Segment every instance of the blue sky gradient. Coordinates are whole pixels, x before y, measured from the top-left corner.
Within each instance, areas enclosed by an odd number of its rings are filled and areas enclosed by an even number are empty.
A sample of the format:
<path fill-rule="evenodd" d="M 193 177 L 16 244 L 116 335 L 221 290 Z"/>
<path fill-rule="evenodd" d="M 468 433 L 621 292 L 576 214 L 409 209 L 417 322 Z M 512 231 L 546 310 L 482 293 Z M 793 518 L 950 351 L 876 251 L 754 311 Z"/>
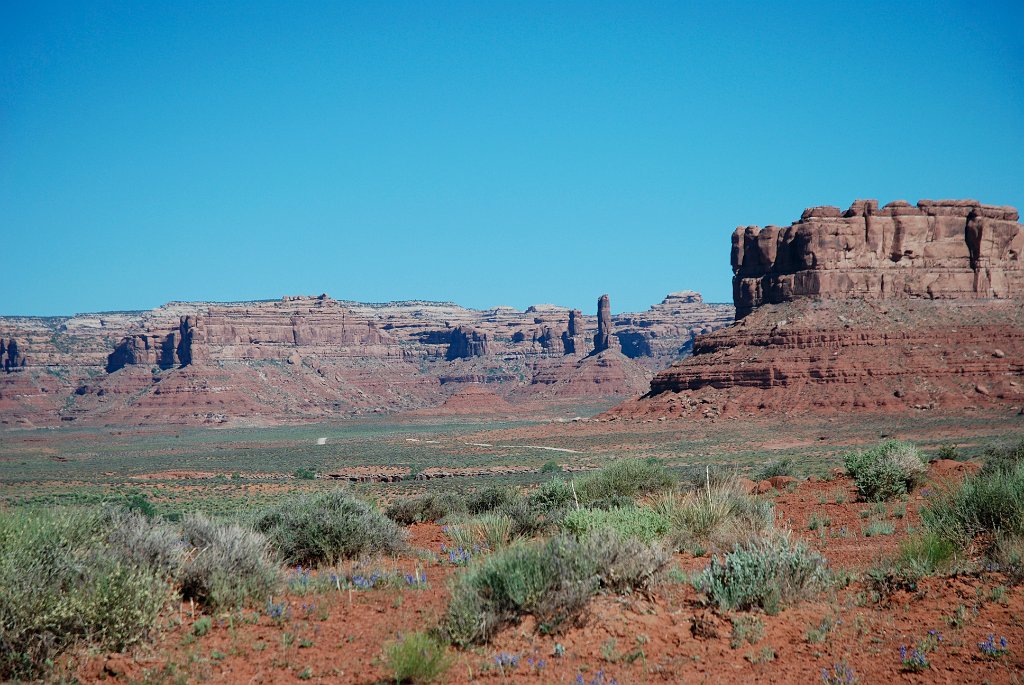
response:
<path fill-rule="evenodd" d="M 790 223 L 807 205 L 968 197 L 1024 208 L 1024 2 L 778 3 L 583 2 L 59 3 L 0 2 L 0 314 L 51 314 L 154 307 L 170 300 L 273 299 L 285 294 L 318 294 L 354 300 L 434 299 L 482 307 L 550 302 L 592 310 L 598 294 L 609 292 L 614 311 L 640 311 L 673 290 L 700 289 L 708 301 L 730 301 L 729 236 L 736 225 Z"/>

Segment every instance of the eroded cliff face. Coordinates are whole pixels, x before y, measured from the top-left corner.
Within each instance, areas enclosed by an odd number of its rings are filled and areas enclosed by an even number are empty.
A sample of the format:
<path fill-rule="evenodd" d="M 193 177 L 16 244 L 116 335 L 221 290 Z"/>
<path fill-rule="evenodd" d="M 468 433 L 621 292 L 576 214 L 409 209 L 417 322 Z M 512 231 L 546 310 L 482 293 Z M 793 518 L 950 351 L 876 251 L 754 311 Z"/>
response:
<path fill-rule="evenodd" d="M 919 201 L 916 207 L 904 202 L 892 202 L 879 209 L 877 200 L 859 200 L 844 212 L 835 207 L 816 207 L 805 210 L 800 220 L 787 227 L 739 227 L 732 236 L 732 257 L 734 300 L 738 320 L 762 304 L 787 302 L 799 297 L 889 299 L 912 298 L 948 299 L 1017 297 L 1024 291 L 1024 271 L 1020 260 L 1024 241 L 1016 208 L 980 204 L 973 200 Z"/>
<path fill-rule="evenodd" d="M 967 200 L 890 204 L 880 209 L 875 201 L 858 201 L 845 213 L 834 207 L 810 208 L 791 227 L 739 227 L 733 235 L 732 256 L 737 323 L 696 339 L 692 356 L 654 375 L 647 395 L 613 410 L 619 415 L 718 415 L 837 410 L 934 411 L 1024 406 L 1024 275 L 1019 264 L 1024 232 L 1016 210 Z"/>
<path fill-rule="evenodd" d="M 536 305 L 523 311 L 505 307 L 477 311 L 449 303 L 411 302 L 372 304 L 336 301 L 324 295 L 289 297 L 276 301 L 232 303 L 171 303 L 155 310 L 52 318 L 0 317 L 0 418 L 4 425 L 51 424 L 58 421 L 117 423 L 200 423 L 248 420 L 257 421 L 304 420 L 354 413 L 396 411 L 436 406 L 468 383 L 483 383 L 505 397 L 543 397 L 540 387 L 557 386 L 557 396 L 585 395 L 603 380 L 598 395 L 631 394 L 648 370 L 621 372 L 618 360 L 581 370 L 574 365 L 590 352 L 598 318 L 555 305 Z M 696 332 L 732 322 L 730 305 L 706 305 L 697 297 L 678 309 L 614 316 L 606 331 L 613 335 L 628 333 L 655 342 L 630 348 L 646 369 L 662 368 L 688 349 Z M 533 384 L 538 374 L 552 383 Z"/>

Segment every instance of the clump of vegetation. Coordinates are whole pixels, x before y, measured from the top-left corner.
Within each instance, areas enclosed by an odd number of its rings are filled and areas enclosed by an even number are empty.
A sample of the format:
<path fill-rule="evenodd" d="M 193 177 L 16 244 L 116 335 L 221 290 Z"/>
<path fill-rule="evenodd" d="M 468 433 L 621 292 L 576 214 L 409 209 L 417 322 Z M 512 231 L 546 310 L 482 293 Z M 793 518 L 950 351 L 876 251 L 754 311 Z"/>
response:
<path fill-rule="evenodd" d="M 923 477 L 926 471 L 926 465 L 919 450 L 911 443 L 895 440 L 888 440 L 873 448 L 849 453 L 845 458 L 845 467 L 847 472 L 854 480 L 861 498 L 866 501 L 880 502 L 892 499 L 908 493 Z"/>
<path fill-rule="evenodd" d="M 504 626 L 516 622 L 524 615 L 534 615 L 540 632 L 555 633 L 575 624 L 592 595 L 602 587 L 621 591 L 646 589 L 667 562 L 666 557 L 650 550 L 642 555 L 640 543 L 623 540 L 613 532 L 602 531 L 584 540 L 564 535 L 538 541 L 517 543 L 484 559 L 455 578 L 452 585 L 450 604 L 441 629 L 458 645 L 485 642 Z"/>
<path fill-rule="evenodd" d="M 770 462 L 760 469 L 755 474 L 754 479 L 759 481 L 764 480 L 768 480 L 774 477 L 783 476 L 796 476 L 796 463 L 790 458 L 786 457 L 781 459 Z"/>
<path fill-rule="evenodd" d="M 957 548 L 953 541 L 940 535 L 935 531 L 926 529 L 909 538 L 900 545 L 897 562 L 909 568 L 917 574 L 928 575 L 946 571 L 950 568 L 957 554 Z"/>
<path fill-rule="evenodd" d="M 614 500 L 618 498 L 633 499 L 669 488 L 675 481 L 659 461 L 653 459 L 627 459 L 616 461 L 601 470 L 583 476 L 575 482 L 575 488 L 579 501 L 585 505 L 604 500 Z"/>
<path fill-rule="evenodd" d="M 477 516 L 460 523 L 448 525 L 445 530 L 449 538 L 459 547 L 465 549 L 471 549 L 478 546 L 493 550 L 498 550 L 508 545 L 513 539 L 515 535 L 514 522 L 507 515 L 490 513 Z"/>
<path fill-rule="evenodd" d="M 984 553 L 1012 578 L 1024 578 L 1024 443 L 998 448 L 990 448 L 985 452 L 988 460 L 980 472 L 967 477 L 957 486 L 948 488 L 932 498 L 921 513 L 925 530 L 932 539 L 946 541 L 960 550 L 969 550 L 979 539 L 984 545 Z"/>
<path fill-rule="evenodd" d="M 195 550 L 183 568 L 180 581 L 183 597 L 196 599 L 216 609 L 240 606 L 253 601 L 262 601 L 271 595 L 279 579 L 279 564 L 270 551 L 267 539 L 264 535 L 233 522 L 214 520 L 200 514 L 185 516 L 182 522 L 182 539 Z"/>
<path fill-rule="evenodd" d="M 412 632 L 386 646 L 384 653 L 384 663 L 393 676 L 396 684 L 408 683 L 417 684 L 434 682 L 444 674 L 451 665 L 444 645 L 432 636 L 424 632 Z"/>
<path fill-rule="evenodd" d="M 582 509 L 570 511 L 565 517 L 562 524 L 565 530 L 579 537 L 583 537 L 598 529 L 609 528 L 625 538 L 633 538 L 649 543 L 667 534 L 670 528 L 669 519 L 651 508 L 643 507 L 622 507 L 605 510 L 596 509 Z"/>
<path fill-rule="evenodd" d="M 340 560 L 370 553 L 396 553 L 405 549 L 404 533 L 394 520 L 387 518 L 373 505 L 356 497 L 349 490 L 337 489 L 317 494 L 299 496 L 260 513 L 255 520 L 255 529 L 266 534 L 288 563 L 316 565 L 335 563 Z"/>
<path fill-rule="evenodd" d="M 444 492 L 425 494 L 392 502 L 385 511 L 386 516 L 399 524 L 408 525 L 415 523 L 439 521 L 454 514 L 467 513 L 467 507 L 465 499 L 456 493 Z"/>
<path fill-rule="evenodd" d="M 551 460 L 543 464 L 539 470 L 539 472 L 543 474 L 560 473 L 564 470 L 558 462 Z"/>
<path fill-rule="evenodd" d="M 701 548 L 710 547 L 725 550 L 756 537 L 763 536 L 773 528 L 774 508 L 770 501 L 753 498 L 746 493 L 734 478 L 716 483 L 707 482 L 701 487 L 689 492 L 673 490 L 664 493 L 655 499 L 653 508 L 670 522 L 673 542 L 677 548 Z"/>
<path fill-rule="evenodd" d="M 494 511 L 514 502 L 520 498 L 520 493 L 512 486 L 492 485 L 467 496 L 465 502 L 468 513 L 475 515 Z"/>
<path fill-rule="evenodd" d="M 11 512 L 0 515 L 0 679 L 36 678 L 43 674 L 56 657 L 77 641 L 87 641 L 106 650 L 119 651 L 145 638 L 172 592 L 161 572 L 121 557 L 105 538 L 107 518 L 101 510 L 70 508 Z"/>
<path fill-rule="evenodd" d="M 788 533 L 779 533 L 763 539 L 751 541 L 720 558 L 713 558 L 710 565 L 693 580 L 695 588 L 706 594 L 709 600 L 723 610 L 747 610 L 758 608 L 774 614 L 783 607 L 799 600 L 822 587 L 825 581 L 826 562 L 819 554 L 810 550 L 801 542 L 793 542 Z"/>

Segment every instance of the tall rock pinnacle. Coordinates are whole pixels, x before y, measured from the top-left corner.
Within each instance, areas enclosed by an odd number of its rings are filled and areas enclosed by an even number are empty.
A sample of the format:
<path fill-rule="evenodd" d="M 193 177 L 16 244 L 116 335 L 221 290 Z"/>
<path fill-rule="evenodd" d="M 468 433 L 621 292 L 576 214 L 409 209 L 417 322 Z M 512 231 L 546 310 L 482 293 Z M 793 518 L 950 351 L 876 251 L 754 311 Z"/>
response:
<path fill-rule="evenodd" d="M 594 339 L 594 355 L 611 348 L 611 332 L 612 328 L 609 295 L 605 294 L 598 299 L 598 331 Z"/>

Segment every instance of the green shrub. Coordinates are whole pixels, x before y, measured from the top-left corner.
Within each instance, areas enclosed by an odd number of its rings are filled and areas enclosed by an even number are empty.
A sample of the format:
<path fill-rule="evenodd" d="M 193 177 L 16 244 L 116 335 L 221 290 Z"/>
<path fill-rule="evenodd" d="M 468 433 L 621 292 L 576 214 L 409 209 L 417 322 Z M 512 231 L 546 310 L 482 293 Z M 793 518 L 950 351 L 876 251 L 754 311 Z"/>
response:
<path fill-rule="evenodd" d="M 492 550 L 498 550 L 508 545 L 514 537 L 514 529 L 512 519 L 502 514 L 482 514 L 464 522 L 447 525 L 446 534 L 450 537 L 454 544 L 465 549 L 471 549 L 476 545 Z"/>
<path fill-rule="evenodd" d="M 994 466 L 964 479 L 959 485 L 939 492 L 921 512 L 922 521 L 927 529 L 963 548 L 968 546 L 978 535 L 986 535 L 993 540 L 997 535 L 1024 536 L 1024 462 L 1007 459 Z"/>
<path fill-rule="evenodd" d="M 574 483 L 579 502 L 584 505 L 603 500 L 610 500 L 614 498 L 635 498 L 669 488 L 673 485 L 674 480 L 657 459 L 626 459 L 613 462 L 599 471 L 582 476 Z"/>
<path fill-rule="evenodd" d="M 313 468 L 299 467 L 294 473 L 294 478 L 302 480 L 312 480 L 316 479 L 316 472 Z"/>
<path fill-rule="evenodd" d="M 713 558 L 709 566 L 695 578 L 694 586 L 722 610 L 746 610 L 759 607 L 769 613 L 775 613 L 783 607 L 804 598 L 824 585 L 826 563 L 824 559 L 801 542 L 793 542 L 788 533 L 749 542 L 720 558 Z"/>
<path fill-rule="evenodd" d="M 549 633 L 558 632 L 575 624 L 592 596 L 601 587 L 623 591 L 636 582 L 638 589 L 646 588 L 665 563 L 665 556 L 637 554 L 641 543 L 624 541 L 607 530 L 581 541 L 565 535 L 533 542 L 519 542 L 485 558 L 454 578 L 452 582 L 449 606 L 441 628 L 458 645 L 485 642 L 504 626 L 517 622 L 524 615 L 533 615 L 541 632 Z M 636 566 L 644 561 L 661 564 L 656 568 L 641 569 Z"/>
<path fill-rule="evenodd" d="M 1006 474 L 1013 473 L 1019 464 L 1024 463 L 1024 440 L 1011 443 L 1004 443 L 987 446 L 982 453 L 983 462 L 982 475 Z"/>
<path fill-rule="evenodd" d="M 513 537 L 532 537 L 555 526 L 564 512 L 546 512 L 538 507 L 534 507 L 527 498 L 519 497 L 500 506 L 495 513 L 510 519 L 512 524 L 511 532 Z"/>
<path fill-rule="evenodd" d="M 200 514 L 191 514 L 182 520 L 182 533 L 184 541 L 195 549 L 181 572 L 181 590 L 184 598 L 198 600 L 217 610 L 263 601 L 273 593 L 279 577 L 279 562 L 270 554 L 267 538 L 262 534 L 231 522 L 214 520 Z"/>
<path fill-rule="evenodd" d="M 781 459 L 770 462 L 756 472 L 754 479 L 758 481 L 767 480 L 779 476 L 795 476 L 795 462 L 790 458 L 786 457 Z"/>
<path fill-rule="evenodd" d="M 104 525 L 107 541 L 125 562 L 156 570 L 168 579 L 178 581 L 190 550 L 189 545 L 183 540 L 180 527 L 160 519 L 150 518 L 138 511 L 129 511 L 109 509 L 104 512 L 105 518 Z"/>
<path fill-rule="evenodd" d="M 497 485 L 493 485 L 471 494 L 466 498 L 466 510 L 473 515 L 494 511 L 520 498 L 518 491 L 514 487 Z"/>
<path fill-rule="evenodd" d="M 542 474 L 561 473 L 563 470 L 561 466 L 558 462 L 551 460 L 542 465 L 539 471 Z"/>
<path fill-rule="evenodd" d="M 565 530 L 579 537 L 583 537 L 599 528 L 610 528 L 624 538 L 633 538 L 649 543 L 667 534 L 670 528 L 669 519 L 648 507 L 630 507 L 605 510 L 583 509 L 570 511 L 564 519 L 562 525 Z"/>
<path fill-rule="evenodd" d="M 952 540 L 943 537 L 933 530 L 923 530 L 906 540 L 900 545 L 897 562 L 912 569 L 918 574 L 933 574 L 948 570 L 956 555 L 957 549 Z"/>
<path fill-rule="evenodd" d="M 608 527 L 591 532 L 583 541 L 586 555 L 593 560 L 598 570 L 599 583 L 602 588 L 619 593 L 634 592 L 649 594 L 655 583 L 662 577 L 672 557 L 663 546 L 647 544 L 635 538 L 624 537 Z"/>
<path fill-rule="evenodd" d="M 545 512 L 553 510 L 565 510 L 576 505 L 576 498 L 569 483 L 560 477 L 556 477 L 543 483 L 529 495 L 528 499 L 532 507 Z"/>
<path fill-rule="evenodd" d="M 919 451 L 913 444 L 896 440 L 888 440 L 873 448 L 849 453 L 845 458 L 846 471 L 854 480 L 862 500 L 878 502 L 889 500 L 907 493 L 922 479 L 926 471 L 926 466 Z"/>
<path fill-rule="evenodd" d="M 395 501 L 388 506 L 385 512 L 387 517 L 402 525 L 409 525 L 414 523 L 439 521 L 454 514 L 467 513 L 467 508 L 465 499 L 456 493 L 442 492 L 424 494 L 416 497 Z"/>
<path fill-rule="evenodd" d="M 442 676 L 450 666 L 450 661 L 447 655 L 445 646 L 425 632 L 412 632 L 387 646 L 384 655 L 384 664 L 393 675 L 396 684 L 409 683 L 417 684 L 433 682 Z"/>
<path fill-rule="evenodd" d="M 749 496 L 734 478 L 696 489 L 690 492 L 668 491 L 655 498 L 653 508 L 669 520 L 671 526 L 673 542 L 677 548 L 711 547 L 720 550 L 725 550 L 756 537 L 763 536 L 772 530 L 774 521 L 774 506 L 770 501 Z"/>
<path fill-rule="evenodd" d="M 404 531 L 392 520 L 386 517 L 371 504 L 356 497 L 349 490 L 338 489 L 311 495 L 299 496 L 263 512 L 256 517 L 255 528 L 266 534 L 275 548 L 280 552 L 288 563 L 301 564 L 332 564 L 342 559 L 373 553 L 387 554 L 398 553 L 405 550 Z"/>
<path fill-rule="evenodd" d="M 75 642 L 87 642 L 105 650 L 119 651 L 146 637 L 171 596 L 169 583 L 156 571 L 125 561 L 105 540 L 106 515 L 100 509 L 57 508 L 45 510 L 0 513 L 0 680 L 41 677 L 55 658 Z"/>

